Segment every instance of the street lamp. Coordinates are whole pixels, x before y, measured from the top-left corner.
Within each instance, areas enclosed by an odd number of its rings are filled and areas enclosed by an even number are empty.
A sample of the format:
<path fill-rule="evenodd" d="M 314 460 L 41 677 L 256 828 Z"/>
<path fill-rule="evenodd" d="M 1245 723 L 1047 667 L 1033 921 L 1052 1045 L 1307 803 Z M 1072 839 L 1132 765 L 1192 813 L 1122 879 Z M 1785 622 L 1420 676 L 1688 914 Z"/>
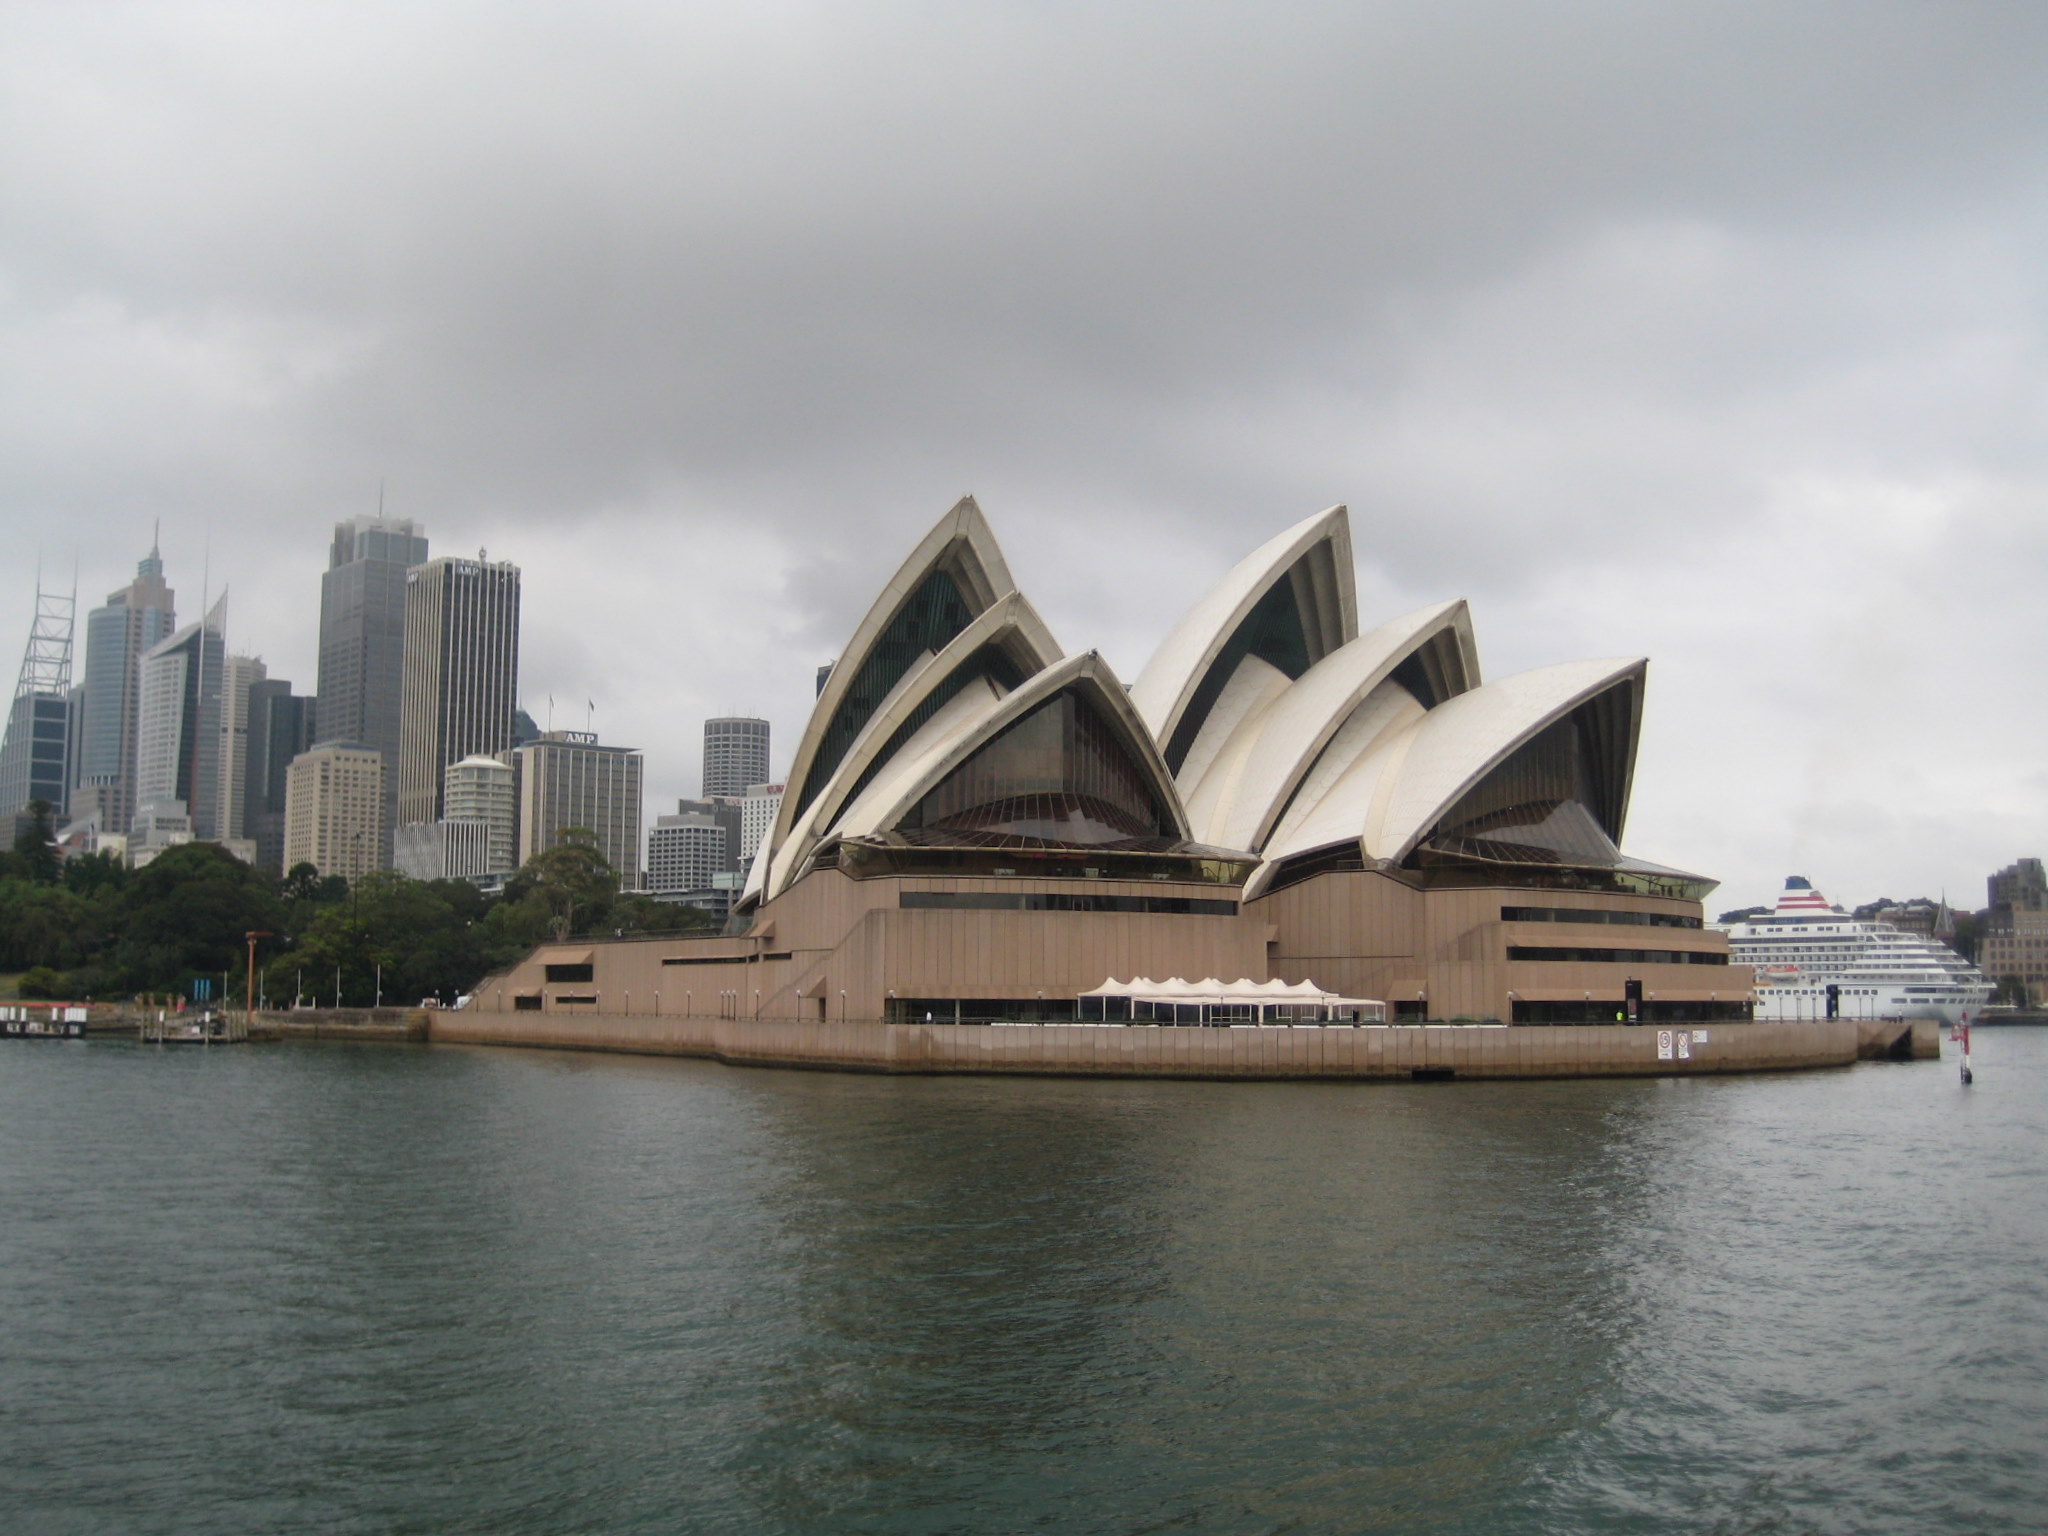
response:
<path fill-rule="evenodd" d="M 276 936 L 269 931 L 253 930 L 245 934 L 247 945 L 247 990 L 245 996 L 245 1011 L 248 1023 L 252 1024 L 255 1005 L 254 980 L 255 976 L 254 964 L 256 943 L 261 938 Z"/>

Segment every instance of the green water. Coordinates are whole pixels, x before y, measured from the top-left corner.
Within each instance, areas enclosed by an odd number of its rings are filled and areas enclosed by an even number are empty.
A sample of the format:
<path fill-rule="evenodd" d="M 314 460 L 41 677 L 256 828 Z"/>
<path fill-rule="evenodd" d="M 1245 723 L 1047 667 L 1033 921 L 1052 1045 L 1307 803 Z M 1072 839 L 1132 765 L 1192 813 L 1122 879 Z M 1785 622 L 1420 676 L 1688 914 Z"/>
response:
<path fill-rule="evenodd" d="M 693 1062 L 459 1048 L 281 1045 L 201 1050 L 104 1043 L 0 1043 L 0 1532 L 2006 1532 L 2048 1525 L 2048 1032 L 1979 1033 L 1977 1086 L 1960 1088 L 1951 1061 L 1748 1079 L 1389 1086 L 878 1078 L 740 1070 Z"/>

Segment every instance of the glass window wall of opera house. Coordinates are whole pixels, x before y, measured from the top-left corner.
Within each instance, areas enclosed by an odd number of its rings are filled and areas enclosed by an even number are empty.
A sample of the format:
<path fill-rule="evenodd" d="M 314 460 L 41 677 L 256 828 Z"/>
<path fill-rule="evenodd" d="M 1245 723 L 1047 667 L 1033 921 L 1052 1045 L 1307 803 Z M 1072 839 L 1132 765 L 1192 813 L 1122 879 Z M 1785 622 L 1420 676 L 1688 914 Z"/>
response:
<path fill-rule="evenodd" d="M 1622 852 L 1643 712 L 1644 659 L 1569 662 L 1484 681 L 1466 603 L 1447 601 L 1360 628 L 1348 513 L 1338 506 L 1275 534 L 1193 604 L 1128 686 L 1097 651 L 1066 652 L 1014 581 L 991 528 L 971 497 L 949 510 L 881 587 L 823 684 L 785 780 L 788 787 L 722 935 L 553 945 L 479 990 L 477 1005 L 593 1015 L 655 1008 L 732 1020 L 1160 1023 L 1159 1007 L 1104 1003 L 1122 978 L 1161 978 L 1236 1001 L 1177 1005 L 1173 1021 L 1215 1026 L 1403 1022 L 1678 1023 L 1749 1018 L 1753 978 L 1700 916 L 1713 881 Z M 1304 989 L 1345 1009 L 1290 1003 L 1242 1010 L 1247 987 Z M 559 989 L 547 977 L 548 955 L 589 976 Z"/>

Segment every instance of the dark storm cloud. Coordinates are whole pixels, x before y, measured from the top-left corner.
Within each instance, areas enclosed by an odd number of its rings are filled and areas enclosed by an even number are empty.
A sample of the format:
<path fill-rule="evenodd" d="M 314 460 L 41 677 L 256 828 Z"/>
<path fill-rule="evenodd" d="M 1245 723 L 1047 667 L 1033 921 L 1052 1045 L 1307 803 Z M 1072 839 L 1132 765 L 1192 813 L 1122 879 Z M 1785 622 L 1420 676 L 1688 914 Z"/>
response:
<path fill-rule="evenodd" d="M 84 543 L 89 597 L 117 583 L 151 516 L 170 519 L 187 588 L 203 529 L 237 590 L 238 638 L 312 681 L 306 607 L 328 520 L 369 506 L 380 478 L 446 551 L 485 543 L 529 570 L 527 693 L 609 694 L 607 735 L 641 741 L 663 793 L 691 787 L 690 723 L 708 708 L 762 707 L 791 740 L 813 661 L 829 654 L 896 557 L 959 492 L 976 491 L 1067 645 L 1101 644 L 1128 674 L 1194 587 L 1280 524 L 1337 499 L 1355 507 L 1369 608 L 1472 593 L 1495 673 L 1584 651 L 1651 650 L 1670 744 L 1747 737 L 1751 708 L 1799 764 L 1760 798 L 1781 823 L 1740 833 L 1686 810 L 1724 782 L 1649 741 L 1636 828 L 1688 844 L 1651 851 L 1755 880 L 1792 855 L 1811 812 L 1811 697 L 1738 702 L 1713 663 L 1806 625 L 1854 683 L 1877 638 L 1840 639 L 1883 591 L 1893 620 L 1952 645 L 1986 641 L 1974 557 L 2039 516 L 2046 12 L 2014 5 L 1242 7 L 16 7 L 0 23 L 0 315 L 10 524 Z M 1938 777 L 1920 796 L 1973 795 L 1995 827 L 1914 847 L 1908 884 L 2041 835 L 2040 801 Z M 1809 855 L 1881 875 L 1838 835 Z M 1919 593 L 1901 574 L 1938 569 L 1963 584 Z M 25 613 L 26 555 L 0 573 Z M 1753 771 L 1715 746 L 1713 773 Z"/>

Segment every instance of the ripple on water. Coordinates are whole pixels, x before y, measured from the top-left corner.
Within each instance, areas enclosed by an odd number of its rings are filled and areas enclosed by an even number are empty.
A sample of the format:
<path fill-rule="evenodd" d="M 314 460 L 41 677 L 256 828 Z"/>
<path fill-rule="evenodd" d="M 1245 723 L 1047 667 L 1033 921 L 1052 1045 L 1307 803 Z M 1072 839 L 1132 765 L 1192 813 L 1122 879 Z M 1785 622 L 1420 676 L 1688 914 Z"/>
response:
<path fill-rule="evenodd" d="M 1118 1531 L 1789 1532 L 2037 1530 L 2048 1498 L 2038 1427 L 2047 1406 L 2048 1034 L 1983 1034 L 1978 1086 L 1964 1092 L 1946 1062 L 1738 1080 L 1394 1086 L 891 1079 L 741 1071 L 700 1063 L 504 1051 L 299 1045 L 192 1053 L 101 1043 L 0 1049 L 0 1269 L 10 1300 L 0 1371 L 0 1522 L 10 1532 Z"/>

